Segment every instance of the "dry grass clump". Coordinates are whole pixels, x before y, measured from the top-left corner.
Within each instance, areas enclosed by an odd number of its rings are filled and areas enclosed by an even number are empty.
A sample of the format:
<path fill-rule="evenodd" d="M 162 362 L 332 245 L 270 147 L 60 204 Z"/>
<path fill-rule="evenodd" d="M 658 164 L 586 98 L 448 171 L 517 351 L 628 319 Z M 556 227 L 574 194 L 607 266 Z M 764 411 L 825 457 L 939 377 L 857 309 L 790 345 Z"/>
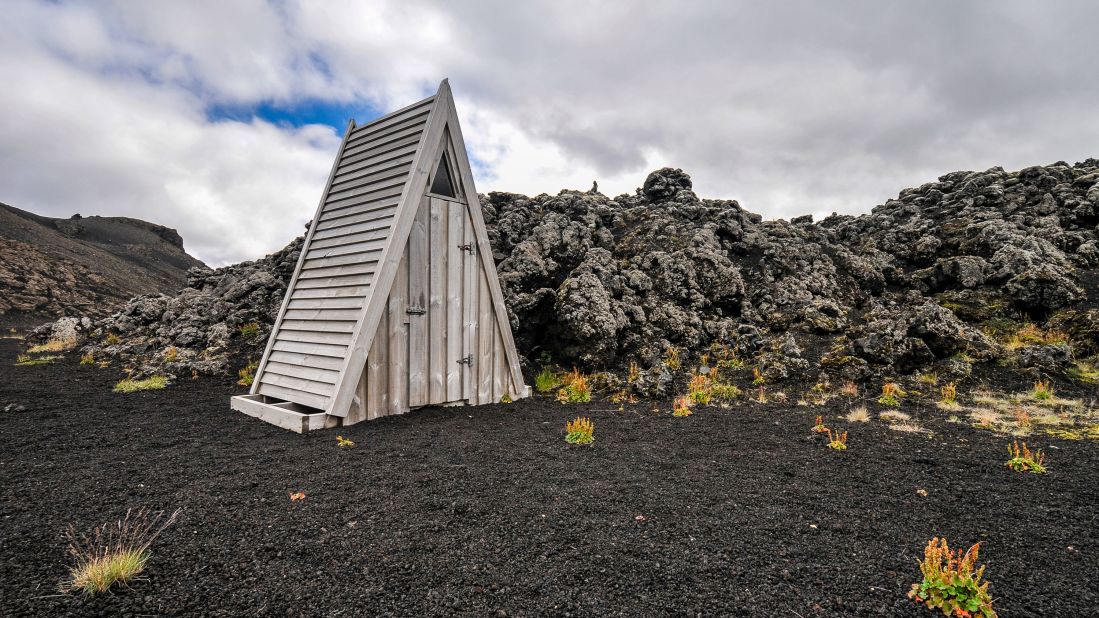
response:
<path fill-rule="evenodd" d="M 48 364 L 62 357 L 52 355 L 40 357 L 33 357 L 25 354 L 17 355 L 15 366 L 35 366 Z"/>
<path fill-rule="evenodd" d="M 892 411 L 887 411 L 879 413 L 879 418 L 888 422 L 905 422 L 911 420 L 910 415 L 902 412 L 890 410 Z"/>
<path fill-rule="evenodd" d="M 177 520 L 180 510 L 176 510 L 165 520 L 163 512 L 153 512 L 143 509 L 135 510 L 130 509 L 122 520 L 98 526 L 91 534 L 78 534 L 73 526 L 68 527 L 65 537 L 69 544 L 69 553 L 75 560 L 75 564 L 70 570 L 70 578 L 62 587 L 65 592 L 79 591 L 87 595 L 99 594 L 107 591 L 113 584 L 130 582 L 141 573 L 151 556 L 150 547 L 157 537 Z"/>
<path fill-rule="evenodd" d="M 113 391 L 121 393 L 130 393 L 149 390 L 158 390 L 166 388 L 169 379 L 165 376 L 153 376 L 140 380 L 135 380 L 128 378 L 122 380 L 115 385 Z"/>
<path fill-rule="evenodd" d="M 566 442 L 573 444 L 590 444 L 594 442 L 594 425 L 588 418 L 578 417 L 573 420 L 566 423 Z"/>
<path fill-rule="evenodd" d="M 859 406 L 850 410 L 846 416 L 846 420 L 849 422 L 868 422 L 870 419 L 870 415 L 867 407 L 863 405 L 864 406 Z"/>
<path fill-rule="evenodd" d="M 852 381 L 847 381 L 841 386 L 840 392 L 843 396 L 853 398 L 859 396 L 860 392 L 858 387 L 856 383 Z"/>
<path fill-rule="evenodd" d="M 58 353 L 67 351 L 76 347 L 78 341 L 74 338 L 69 338 L 65 339 L 56 339 L 50 340 L 43 344 L 32 346 L 26 351 L 31 354 L 46 353 Z"/>
<path fill-rule="evenodd" d="M 1012 334 L 1004 342 L 1004 347 L 1011 352 L 1024 347 L 1038 345 L 1063 345 L 1068 343 L 1068 337 L 1066 333 L 1051 329 L 1043 329 L 1029 322 Z"/>
<path fill-rule="evenodd" d="M 678 348 L 669 345 L 666 349 L 663 361 L 666 366 L 674 371 L 679 370 L 681 366 L 680 353 Z"/>
<path fill-rule="evenodd" d="M 1003 418 L 999 413 L 992 409 L 980 408 L 970 413 L 970 418 L 978 427 L 991 427 L 1002 422 Z"/>
<path fill-rule="evenodd" d="M 908 433 L 929 433 L 929 431 L 918 424 L 914 422 L 906 421 L 907 422 L 892 423 L 888 426 L 890 430 Z"/>

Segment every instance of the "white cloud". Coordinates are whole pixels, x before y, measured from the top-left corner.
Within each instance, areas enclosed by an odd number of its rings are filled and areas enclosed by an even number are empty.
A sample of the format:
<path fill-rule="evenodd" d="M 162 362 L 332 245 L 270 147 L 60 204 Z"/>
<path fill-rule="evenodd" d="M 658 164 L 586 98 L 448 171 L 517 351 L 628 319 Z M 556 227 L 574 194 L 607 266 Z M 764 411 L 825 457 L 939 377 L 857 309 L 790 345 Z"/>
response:
<path fill-rule="evenodd" d="M 207 112 L 214 105 L 292 104 L 313 99 L 389 110 L 422 97 L 449 75 L 477 170 L 479 189 L 534 193 L 587 188 L 597 178 L 604 193 L 632 192 L 649 170 L 666 165 L 687 169 L 702 196 L 732 198 L 768 217 L 864 211 L 899 191 L 951 170 L 1011 167 L 1094 156 L 1099 137 L 1099 81 L 1088 79 L 1099 43 L 1091 31 L 1099 6 L 1067 1 L 1054 11 L 1014 1 L 971 5 L 942 1 L 904 5 L 857 2 L 688 3 L 568 2 L 253 2 L 8 3 L 0 30 L 0 115 L 0 200 L 55 217 L 74 213 L 136 216 L 179 228 L 190 251 L 213 265 L 250 258 L 281 247 L 312 214 L 340 137 L 331 128 L 276 126 L 254 118 L 243 122 L 210 119 Z"/>

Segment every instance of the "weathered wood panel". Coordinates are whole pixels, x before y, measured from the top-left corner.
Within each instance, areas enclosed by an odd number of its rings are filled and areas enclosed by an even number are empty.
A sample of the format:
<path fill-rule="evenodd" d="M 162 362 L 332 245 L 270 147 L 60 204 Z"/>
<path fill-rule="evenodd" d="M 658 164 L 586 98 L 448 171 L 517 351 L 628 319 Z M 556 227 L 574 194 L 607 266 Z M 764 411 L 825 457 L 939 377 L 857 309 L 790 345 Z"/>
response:
<path fill-rule="evenodd" d="M 390 365 L 388 361 L 388 314 L 383 314 L 379 327 L 379 331 L 372 344 L 371 350 L 367 358 L 367 371 L 363 373 L 367 384 L 367 418 L 372 419 L 388 414 L 388 393 L 389 383 L 388 372 Z"/>
<path fill-rule="evenodd" d="M 324 289 L 300 289 L 296 290 L 291 293 L 291 300 L 323 298 L 358 297 L 365 297 L 369 292 L 369 286 L 353 286 L 349 287 L 340 287 Z"/>
<path fill-rule="evenodd" d="M 279 398 L 322 410 L 326 408 L 329 398 L 325 396 L 317 395 L 299 390 L 261 382 L 258 382 L 257 393 L 271 397 Z"/>
<path fill-rule="evenodd" d="M 353 321 L 358 319 L 360 312 L 359 310 L 338 309 L 306 309 L 302 310 L 288 310 L 285 315 L 285 319 L 290 320 L 311 320 L 334 321 Z"/>
<path fill-rule="evenodd" d="M 340 365 L 340 360 L 332 357 L 282 351 L 273 351 L 268 358 L 269 363 L 276 362 L 333 370 L 338 372 Z"/>
<path fill-rule="evenodd" d="M 446 402 L 446 331 L 447 295 L 446 284 L 448 252 L 447 247 L 448 222 L 446 201 L 437 199 L 429 199 L 429 277 L 430 293 L 428 313 L 429 333 L 428 359 L 429 377 L 429 404 L 438 404 Z"/>
<path fill-rule="evenodd" d="M 369 129 L 357 129 L 351 133 L 351 137 L 348 141 L 348 147 L 354 147 L 366 141 L 375 139 L 380 135 L 390 135 L 397 131 L 401 131 L 413 126 L 426 126 L 427 117 L 429 112 L 428 108 L 424 107 L 412 113 L 404 114 L 396 117 L 382 125 L 375 126 Z"/>
<path fill-rule="evenodd" d="M 346 198 L 349 192 L 372 186 L 387 186 L 395 179 L 405 178 L 410 168 L 410 162 L 399 162 L 407 160 L 407 156 L 394 161 L 385 162 L 374 167 L 355 171 L 344 175 L 342 179 L 334 182 L 329 194 L 329 200 L 336 200 Z"/>
<path fill-rule="evenodd" d="M 483 268 L 478 268 L 478 292 L 479 296 L 478 319 L 479 356 L 475 360 L 479 365 L 479 375 L 478 402 L 482 404 L 491 402 L 494 367 L 494 333 L 495 329 L 491 301 L 491 295 Z"/>
<path fill-rule="evenodd" d="M 305 279 L 300 280 L 295 289 L 329 289 L 339 287 L 362 287 L 370 285 L 373 275 L 368 273 Z"/>
<path fill-rule="evenodd" d="M 292 299 L 288 307 L 290 309 L 356 309 L 361 308 L 363 301 L 363 297 L 329 297 L 327 298 L 306 298 L 302 299 L 296 298 Z"/>
<path fill-rule="evenodd" d="M 402 141 L 390 143 L 383 149 L 374 150 L 347 157 L 341 160 L 340 166 L 337 170 L 337 174 L 343 174 L 365 166 L 376 165 L 389 160 L 415 152 L 418 140 L 414 137 Z"/>
<path fill-rule="evenodd" d="M 353 331 L 354 324 L 353 320 L 339 321 L 309 320 L 284 320 L 281 330 L 293 331 L 294 330 L 300 330 L 324 332 L 349 333 Z"/>
<path fill-rule="evenodd" d="M 380 220 L 390 220 L 396 213 L 396 206 L 385 206 L 378 208 L 374 208 L 325 221 L 318 223 L 317 237 L 323 238 L 329 235 L 338 235 L 338 230 L 342 230 L 352 225 L 359 225 Z"/>
<path fill-rule="evenodd" d="M 478 394 L 480 358 L 478 342 L 480 288 L 479 261 L 476 252 L 464 254 L 463 283 L 463 326 L 464 342 L 463 355 L 474 358 L 472 364 L 463 366 L 463 398 L 473 405 L 479 402 Z M 476 239 L 465 208 L 463 206 L 463 244 L 473 243 Z"/>
<path fill-rule="evenodd" d="M 272 348 L 273 350 L 289 352 L 293 352 L 310 355 L 325 356 L 336 358 L 342 358 L 346 350 L 346 346 L 339 345 L 308 343 L 288 341 L 276 339 Z"/>
<path fill-rule="evenodd" d="M 263 384 L 293 389 L 312 394 L 326 397 L 331 395 L 334 389 L 334 385 L 326 383 L 280 375 L 270 372 L 266 372 L 262 378 Z"/>
<path fill-rule="evenodd" d="M 409 284 L 408 269 L 409 269 L 408 246 L 406 245 L 405 256 L 398 265 L 388 303 L 388 338 L 390 369 L 388 374 L 389 382 L 388 386 L 389 414 L 403 414 L 408 410 L 409 372 L 408 360 L 409 344 L 409 322 L 410 316 L 406 313 Z M 381 335 L 380 331 L 376 337 Z"/>
<path fill-rule="evenodd" d="M 318 382 L 322 382 L 334 385 L 338 376 L 338 371 L 324 369 L 317 367 L 281 363 L 270 359 L 267 366 L 267 371 L 276 374 L 310 380 Z"/>
<path fill-rule="evenodd" d="M 505 385 L 506 381 L 505 373 L 506 369 L 506 353 L 503 346 L 499 325 L 496 323 L 494 330 L 494 351 L 493 356 L 494 360 L 493 377 L 493 402 L 499 402 L 506 393 Z"/>
<path fill-rule="evenodd" d="M 321 216 L 316 227 L 324 230 L 324 226 L 339 225 L 345 218 L 362 214 L 367 214 L 377 210 L 389 208 L 398 205 L 399 201 L 399 196 L 390 198 L 379 200 L 358 205 L 324 212 Z"/>
<path fill-rule="evenodd" d="M 319 249 L 311 249 L 307 254 L 307 259 L 313 259 L 376 251 L 383 250 L 386 243 L 386 239 L 376 239 L 342 246 Z"/>
<path fill-rule="evenodd" d="M 329 332 L 319 332 L 300 330 L 293 330 L 281 329 L 278 335 L 277 341 L 281 341 L 325 344 L 346 346 L 350 344 L 351 338 L 351 333 Z"/>
<path fill-rule="evenodd" d="M 409 388 L 409 407 L 418 407 L 428 404 L 428 341 L 429 335 L 426 311 L 428 306 L 429 268 L 428 236 L 429 232 L 429 205 L 430 199 L 425 197 L 419 206 L 411 228 L 408 241 L 409 251 L 409 310 L 425 311 L 425 313 L 410 315 Z"/>
<path fill-rule="evenodd" d="M 426 113 L 430 112 L 435 99 L 434 95 L 429 97 L 374 120 L 359 126 L 349 133 L 351 138 L 357 138 L 385 128 L 401 122 L 402 120 L 413 117 L 421 113 Z"/>
<path fill-rule="evenodd" d="M 411 164 L 414 158 L 414 153 L 409 153 L 371 165 L 347 166 L 343 172 L 337 174 L 334 179 L 333 187 L 341 187 L 363 178 L 369 177 L 390 169 L 407 164 Z"/>
<path fill-rule="evenodd" d="M 462 204 L 449 202 L 445 202 L 448 222 L 448 232 L 445 240 L 447 260 L 446 291 L 446 356 L 444 365 L 446 373 L 446 401 L 457 401 L 462 399 L 461 379 L 465 365 L 458 362 L 462 357 L 463 338 L 462 325 L 462 303 L 463 269 L 465 253 L 459 248 L 464 239 L 464 208 Z"/>

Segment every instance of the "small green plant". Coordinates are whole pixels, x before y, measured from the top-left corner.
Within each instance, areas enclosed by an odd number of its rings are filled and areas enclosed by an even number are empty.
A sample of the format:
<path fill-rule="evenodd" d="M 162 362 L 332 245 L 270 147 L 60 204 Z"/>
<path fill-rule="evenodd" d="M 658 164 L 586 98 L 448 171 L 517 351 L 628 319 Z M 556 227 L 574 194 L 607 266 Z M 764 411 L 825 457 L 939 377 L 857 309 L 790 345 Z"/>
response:
<path fill-rule="evenodd" d="M 888 382 L 882 385 L 882 394 L 877 401 L 884 405 L 892 407 L 899 407 L 901 399 L 907 394 L 902 390 L 900 386 L 892 382 Z"/>
<path fill-rule="evenodd" d="M 544 366 L 539 374 L 535 378 L 535 389 L 539 392 L 544 393 L 552 391 L 560 386 L 561 381 L 557 374 L 547 366 Z"/>
<path fill-rule="evenodd" d="M 921 383 L 926 384 L 932 386 L 936 386 L 938 383 L 938 378 L 937 374 L 930 372 L 920 373 L 916 379 Z"/>
<path fill-rule="evenodd" d="M 505 404 L 509 404 L 513 403 L 513 399 L 510 393 L 505 393 L 501 398 L 500 403 Z"/>
<path fill-rule="evenodd" d="M 640 377 L 640 371 L 639 367 L 637 363 L 631 360 L 627 377 L 627 384 L 633 385 L 637 383 Z"/>
<path fill-rule="evenodd" d="M 254 339 L 260 334 L 260 328 L 259 324 L 255 322 L 246 323 L 239 326 L 239 331 L 242 337 L 246 339 Z"/>
<path fill-rule="evenodd" d="M 345 438 L 341 435 L 337 435 L 337 444 L 339 448 L 355 448 L 355 442 L 348 438 Z"/>
<path fill-rule="evenodd" d="M 685 396 L 675 398 L 673 405 L 673 416 L 678 417 L 684 417 L 689 416 L 693 413 L 690 407 L 691 400 Z"/>
<path fill-rule="evenodd" d="M 108 345 L 117 345 L 121 343 L 121 338 L 117 334 L 113 333 L 108 333 L 105 339 L 105 343 Z"/>
<path fill-rule="evenodd" d="M 1093 362 L 1083 361 L 1079 361 L 1066 372 L 1068 376 L 1078 381 L 1093 384 L 1099 383 L 1099 361 Z"/>
<path fill-rule="evenodd" d="M 712 396 L 719 401 L 733 401 L 742 395 L 741 389 L 735 385 L 730 384 L 714 383 L 711 387 Z"/>
<path fill-rule="evenodd" d="M 151 556 L 150 547 L 157 537 L 177 520 L 180 511 L 176 510 L 167 519 L 163 519 L 163 513 L 141 509 L 136 511 L 128 510 L 124 519 L 112 524 L 104 524 L 98 527 L 90 534 L 78 534 L 71 524 L 64 535 L 69 544 L 68 551 L 75 561 L 70 570 L 70 578 L 61 586 L 64 592 L 78 591 L 90 596 L 107 592 L 115 583 L 125 583 L 131 581 L 143 571 Z"/>
<path fill-rule="evenodd" d="M 1032 393 L 1033 398 L 1040 401 L 1047 401 L 1053 399 L 1054 393 L 1052 385 L 1048 380 L 1046 381 L 1035 381 Z"/>
<path fill-rule="evenodd" d="M 847 441 L 848 434 L 845 430 L 843 433 L 835 432 L 834 433 L 830 430 L 826 430 L 828 435 L 828 448 L 835 450 L 847 450 Z"/>
<path fill-rule="evenodd" d="M 944 615 L 959 618 L 998 618 L 992 607 L 992 599 L 988 592 L 989 582 L 981 582 L 986 567 L 975 568 L 979 552 L 979 542 L 963 554 L 960 549 L 952 553 L 945 539 L 933 538 L 925 549 L 924 560 L 919 562 L 924 581 L 913 585 L 907 596 L 931 609 L 939 609 Z"/>
<path fill-rule="evenodd" d="M 89 365 L 95 365 L 96 363 L 94 356 L 92 352 L 89 352 L 81 356 L 80 365 L 84 366 Z"/>
<path fill-rule="evenodd" d="M 237 371 L 239 378 L 237 384 L 246 387 L 251 387 L 254 381 L 255 376 L 255 372 L 258 368 L 258 362 L 250 361 L 246 366 Z"/>
<path fill-rule="evenodd" d="M 693 376 L 688 385 L 688 398 L 694 403 L 700 405 L 706 405 L 710 403 L 713 396 L 712 386 L 713 388 L 712 380 L 707 374 L 698 374 Z"/>
<path fill-rule="evenodd" d="M 679 370 L 681 366 L 680 355 L 678 348 L 669 345 L 665 350 L 664 364 L 674 371 Z"/>
<path fill-rule="evenodd" d="M 157 390 L 166 388 L 168 381 L 167 376 L 152 376 L 148 378 L 139 380 L 127 378 L 122 380 L 115 385 L 113 391 L 121 393 L 130 393 L 149 390 Z"/>
<path fill-rule="evenodd" d="M 582 445 L 594 443 L 594 425 L 588 418 L 579 417 L 566 423 L 566 443 Z"/>
<path fill-rule="evenodd" d="M 816 416 L 814 425 L 811 429 L 812 432 L 817 433 L 826 433 L 829 431 L 825 424 L 822 416 Z"/>
<path fill-rule="evenodd" d="M 955 383 L 952 382 L 940 388 L 941 398 L 941 403 L 949 406 L 953 406 L 957 404 L 957 389 Z"/>
<path fill-rule="evenodd" d="M 1014 441 L 1008 448 L 1010 457 L 1005 466 L 1017 472 L 1027 472 L 1040 474 L 1046 471 L 1044 464 L 1044 456 L 1043 451 L 1039 450 L 1032 452 L 1028 447 L 1024 441 L 1021 447 L 1018 441 Z"/>
<path fill-rule="evenodd" d="M 590 388 L 587 383 L 587 378 L 575 368 L 572 373 L 566 374 L 563 380 L 563 387 L 557 392 L 557 401 L 564 403 L 585 403 L 591 400 Z"/>
<path fill-rule="evenodd" d="M 171 363 L 175 362 L 178 358 L 179 354 L 179 349 L 174 346 L 170 346 L 164 350 L 164 359 L 166 363 Z"/>
<path fill-rule="evenodd" d="M 753 368 L 752 372 L 753 374 L 753 380 L 752 384 L 757 386 L 765 384 L 765 379 L 760 368 L 757 366 Z"/>

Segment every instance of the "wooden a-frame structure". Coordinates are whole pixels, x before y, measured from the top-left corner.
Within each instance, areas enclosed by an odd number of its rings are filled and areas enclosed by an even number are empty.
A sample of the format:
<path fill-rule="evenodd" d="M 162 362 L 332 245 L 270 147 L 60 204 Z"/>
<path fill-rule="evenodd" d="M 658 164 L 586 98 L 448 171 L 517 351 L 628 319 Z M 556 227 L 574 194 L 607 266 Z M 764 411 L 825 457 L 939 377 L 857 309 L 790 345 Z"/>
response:
<path fill-rule="evenodd" d="M 349 123 L 249 394 L 232 398 L 232 408 L 297 432 L 350 424 L 430 405 L 473 405 L 529 396 L 530 389 L 524 382 L 449 84 L 445 79 L 433 96 L 361 126 Z"/>

